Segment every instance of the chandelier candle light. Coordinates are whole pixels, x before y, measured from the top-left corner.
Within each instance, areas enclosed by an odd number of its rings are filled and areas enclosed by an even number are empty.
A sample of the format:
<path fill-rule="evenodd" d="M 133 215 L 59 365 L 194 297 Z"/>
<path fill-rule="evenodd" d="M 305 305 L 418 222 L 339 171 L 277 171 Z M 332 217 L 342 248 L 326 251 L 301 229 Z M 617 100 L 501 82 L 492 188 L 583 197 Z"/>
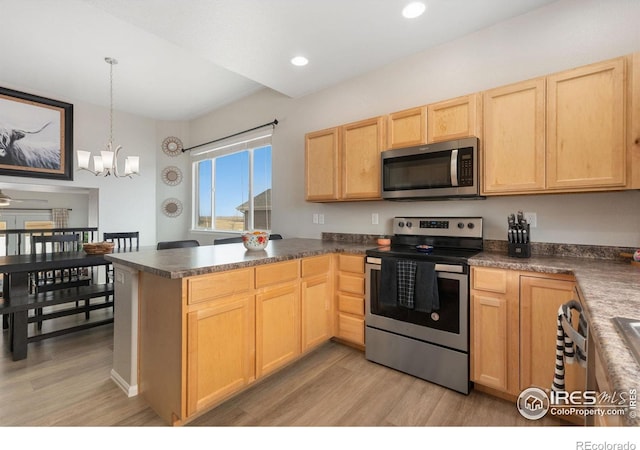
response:
<path fill-rule="evenodd" d="M 130 156 L 125 159 L 125 163 L 124 174 L 120 174 L 118 170 L 117 159 L 122 146 L 119 145 L 114 148 L 113 139 L 113 66 L 118 63 L 116 59 L 106 56 L 105 60 L 110 66 L 110 130 L 109 141 L 106 146 L 106 150 L 101 152 L 100 156 L 97 155 L 93 156 L 94 170 L 89 169 L 89 163 L 91 155 L 89 151 L 77 150 L 78 164 L 79 170 L 86 170 L 96 175 L 102 175 L 106 176 L 113 175 L 118 178 L 123 177 L 130 177 L 134 174 L 139 175 L 139 156 Z"/>

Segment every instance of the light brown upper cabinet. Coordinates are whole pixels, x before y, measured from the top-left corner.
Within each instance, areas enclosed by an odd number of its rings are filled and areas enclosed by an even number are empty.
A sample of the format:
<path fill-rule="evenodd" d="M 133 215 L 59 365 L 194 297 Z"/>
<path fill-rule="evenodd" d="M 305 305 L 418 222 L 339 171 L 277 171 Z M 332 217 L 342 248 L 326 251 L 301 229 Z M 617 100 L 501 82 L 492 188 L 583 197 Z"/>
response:
<path fill-rule="evenodd" d="M 545 186 L 545 84 L 544 77 L 486 91 L 483 95 L 484 139 L 482 157 L 483 174 L 482 189 L 484 194 L 534 191 L 544 190 Z"/>
<path fill-rule="evenodd" d="M 305 135 L 305 161 L 306 201 L 334 201 L 338 200 L 340 193 L 339 183 L 340 167 L 340 150 L 341 136 L 339 127 L 318 131 L 309 133 Z"/>
<path fill-rule="evenodd" d="M 618 187 L 624 187 L 626 180 L 626 164 L 625 111 L 626 94 L 625 77 L 625 57 L 611 60 L 566 71 L 547 77 L 547 188 L 552 189 L 570 189 Z"/>
<path fill-rule="evenodd" d="M 346 200 L 369 200 L 381 198 L 381 155 L 386 143 L 386 117 L 375 117 L 342 126 L 343 139 L 342 148 L 342 198 Z"/>
<path fill-rule="evenodd" d="M 422 106 L 390 114 L 388 118 L 388 140 L 387 147 L 391 149 L 408 147 L 420 145 L 426 143 L 426 135 L 427 115 L 426 106 Z"/>
<path fill-rule="evenodd" d="M 380 177 L 380 154 L 386 147 L 386 117 L 381 116 L 306 134 L 305 139 L 305 150 L 306 200 L 316 202 L 352 201 L 359 200 L 375 200 L 381 198 Z"/>
<path fill-rule="evenodd" d="M 622 57 L 487 91 L 483 95 L 483 142 L 482 195 L 590 191 L 631 188 L 627 181 L 627 138 L 625 132 L 627 89 L 625 74 L 626 57 Z"/>
<path fill-rule="evenodd" d="M 430 143 L 462 138 L 472 136 L 480 137 L 481 125 L 481 95 L 477 93 L 427 105 L 427 142 Z"/>

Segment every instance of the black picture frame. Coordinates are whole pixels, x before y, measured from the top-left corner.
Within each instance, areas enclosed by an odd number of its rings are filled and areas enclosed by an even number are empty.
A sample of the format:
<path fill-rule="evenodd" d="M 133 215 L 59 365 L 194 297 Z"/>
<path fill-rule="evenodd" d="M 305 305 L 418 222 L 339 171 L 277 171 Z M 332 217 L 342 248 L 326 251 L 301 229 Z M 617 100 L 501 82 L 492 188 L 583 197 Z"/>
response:
<path fill-rule="evenodd" d="M 73 104 L 0 87 L 0 175 L 55 179 L 60 180 L 73 180 Z"/>

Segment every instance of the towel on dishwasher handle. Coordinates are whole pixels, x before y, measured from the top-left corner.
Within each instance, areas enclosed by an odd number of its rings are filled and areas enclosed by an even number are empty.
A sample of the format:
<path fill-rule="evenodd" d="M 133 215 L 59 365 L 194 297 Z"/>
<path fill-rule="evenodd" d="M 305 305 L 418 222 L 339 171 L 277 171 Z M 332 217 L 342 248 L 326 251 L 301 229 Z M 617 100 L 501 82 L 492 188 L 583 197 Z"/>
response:
<path fill-rule="evenodd" d="M 573 300 L 560 306 L 558 310 L 557 321 L 556 348 L 556 361 L 553 381 L 551 389 L 554 391 L 565 391 L 565 363 L 571 364 L 575 362 L 576 358 L 581 366 L 586 367 L 586 355 L 579 347 L 575 346 L 574 342 L 565 332 L 562 325 L 563 317 L 570 325 L 572 322 L 572 310 L 576 309 L 579 313 L 578 333 L 586 337 L 587 324 L 583 314 L 581 305 L 577 301 Z"/>
<path fill-rule="evenodd" d="M 434 262 L 421 261 L 417 263 L 415 286 L 415 311 L 429 313 L 439 310 L 440 306 L 438 290 L 437 275 Z"/>

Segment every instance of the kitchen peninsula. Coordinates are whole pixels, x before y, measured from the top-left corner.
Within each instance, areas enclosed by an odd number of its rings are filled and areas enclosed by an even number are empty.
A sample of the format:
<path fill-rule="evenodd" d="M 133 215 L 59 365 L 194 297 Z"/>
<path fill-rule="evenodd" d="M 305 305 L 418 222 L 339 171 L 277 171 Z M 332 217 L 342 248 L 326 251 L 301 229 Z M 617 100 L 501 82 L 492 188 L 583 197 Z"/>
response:
<path fill-rule="evenodd" d="M 270 242 L 264 251 L 247 251 L 242 244 L 234 244 L 162 250 L 142 250 L 134 254 L 112 254 L 105 257 L 114 263 L 117 301 L 114 323 L 114 362 L 111 378 L 130 396 L 140 394 L 168 424 L 182 424 L 253 382 L 283 366 L 333 336 L 333 316 L 334 268 L 342 265 L 342 257 L 354 261 L 364 274 L 364 250 L 374 246 L 312 239 L 284 239 Z M 353 277 L 364 290 L 364 275 Z"/>
<path fill-rule="evenodd" d="M 335 309 L 333 292 L 340 291 L 336 276 L 340 257 L 353 258 L 363 264 L 365 250 L 376 245 L 314 239 L 285 239 L 270 242 L 265 252 L 248 252 L 239 244 L 106 255 L 116 268 L 116 295 L 118 306 L 115 310 L 113 379 L 131 396 L 140 393 L 167 423 L 178 425 L 185 423 L 264 376 L 294 360 L 316 345 L 331 338 Z M 611 259 L 536 256 L 524 259 L 507 257 L 505 253 L 485 251 L 470 259 L 470 266 L 531 273 L 570 275 L 575 277 L 581 299 L 589 315 L 591 333 L 611 390 L 620 392 L 638 388 L 640 368 L 610 319 L 614 316 L 637 317 L 640 304 L 640 268 Z M 222 369 L 218 366 L 213 371 L 212 358 L 199 358 L 205 341 L 225 342 L 221 354 L 245 355 Z M 638 418 L 627 415 L 620 424 L 638 426 Z M 294 336 L 299 344 L 297 348 L 287 347 L 286 333 Z M 204 380 L 203 374 L 219 376 L 214 380 Z M 320 323 L 309 319 L 324 317 Z M 269 321 L 278 325 L 269 328 Z"/>

